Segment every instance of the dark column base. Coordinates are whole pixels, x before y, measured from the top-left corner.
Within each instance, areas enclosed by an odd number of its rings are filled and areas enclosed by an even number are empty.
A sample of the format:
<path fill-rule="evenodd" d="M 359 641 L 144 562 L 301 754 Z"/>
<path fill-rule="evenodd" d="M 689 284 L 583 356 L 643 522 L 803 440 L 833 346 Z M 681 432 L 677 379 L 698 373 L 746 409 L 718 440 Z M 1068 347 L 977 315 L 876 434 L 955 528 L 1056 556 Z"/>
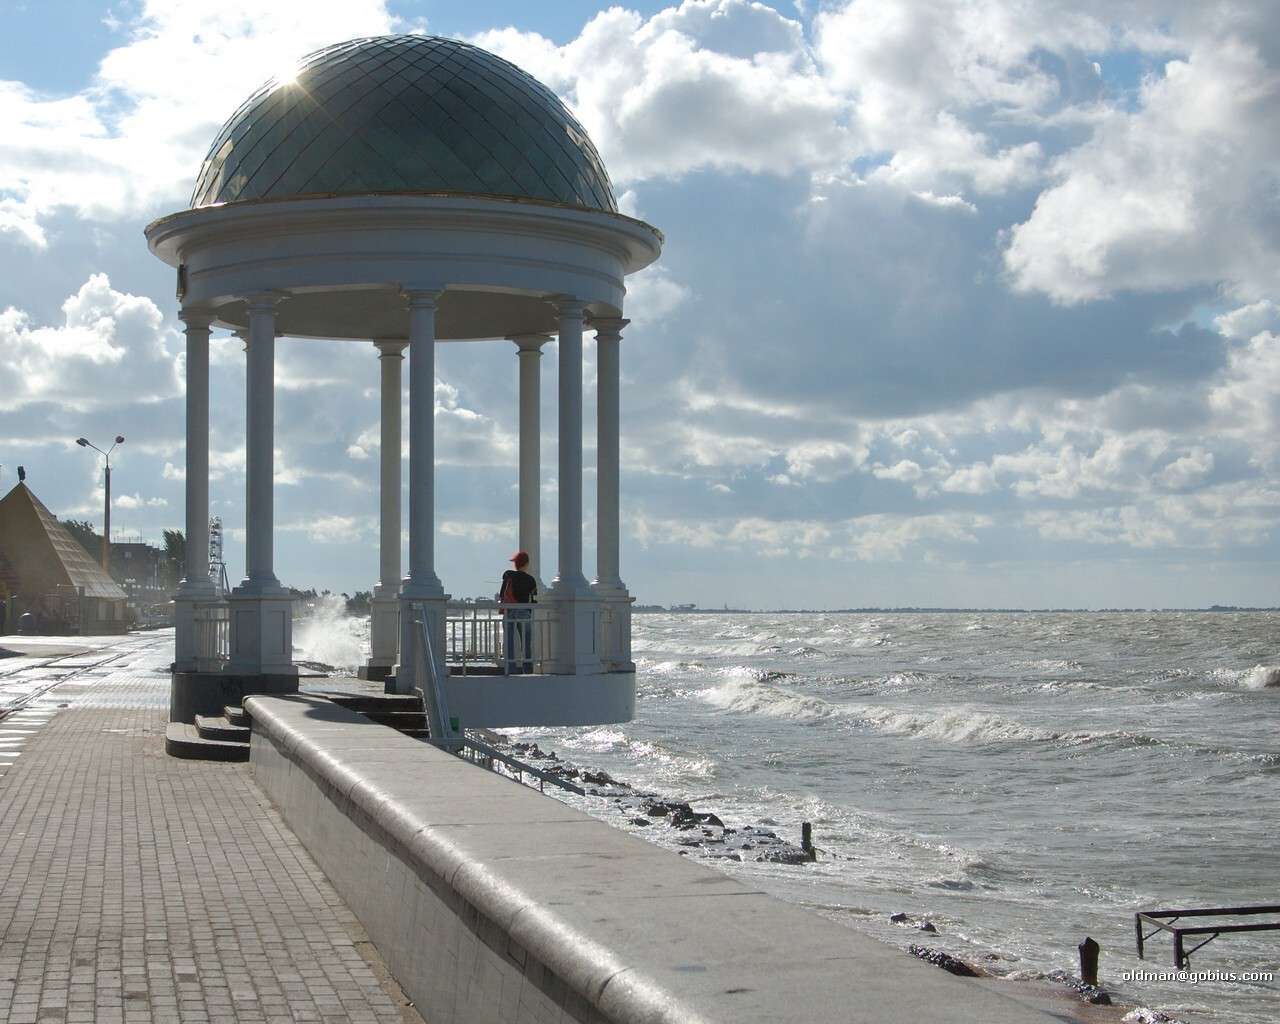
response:
<path fill-rule="evenodd" d="M 377 681 L 385 680 L 392 671 L 392 667 L 379 665 L 366 664 L 359 667 L 357 673 L 357 677 L 364 680 Z"/>
<path fill-rule="evenodd" d="M 222 717 L 225 706 L 239 706 L 245 696 L 256 694 L 289 694 L 298 692 L 298 677 L 281 675 L 240 675 L 225 673 L 172 672 L 169 722 L 193 723 L 196 715 Z"/>

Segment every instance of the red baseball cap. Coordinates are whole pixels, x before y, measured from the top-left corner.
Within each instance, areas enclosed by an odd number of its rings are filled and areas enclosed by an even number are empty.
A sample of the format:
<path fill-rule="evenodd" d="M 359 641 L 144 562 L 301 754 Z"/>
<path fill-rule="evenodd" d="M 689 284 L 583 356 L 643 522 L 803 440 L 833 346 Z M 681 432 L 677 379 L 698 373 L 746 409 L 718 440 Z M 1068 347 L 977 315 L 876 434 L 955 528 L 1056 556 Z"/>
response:
<path fill-rule="evenodd" d="M 519 567 L 529 563 L 529 554 L 522 550 L 517 552 L 508 560 L 514 563 Z"/>

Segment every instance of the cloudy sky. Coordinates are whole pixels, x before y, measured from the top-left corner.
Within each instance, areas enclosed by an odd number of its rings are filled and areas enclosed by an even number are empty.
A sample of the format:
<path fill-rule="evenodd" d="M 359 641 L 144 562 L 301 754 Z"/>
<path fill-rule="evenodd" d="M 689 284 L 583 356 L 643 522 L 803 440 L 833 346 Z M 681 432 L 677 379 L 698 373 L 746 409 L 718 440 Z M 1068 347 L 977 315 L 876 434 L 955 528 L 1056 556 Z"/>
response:
<path fill-rule="evenodd" d="M 661 265 L 632 280 L 624 345 L 623 576 L 640 600 L 757 607 L 880 605 L 1059 606 L 1280 604 L 1280 6 L 1264 0 L 806 0 L 532 4 L 475 0 L 220 0 L 215 4 L 7 0 L 0 64 L 0 489 L 11 487 L 19 464 L 54 513 L 101 522 L 101 469 L 72 439 L 129 437 L 115 460 L 113 528 L 149 539 L 183 523 L 183 383 L 171 270 L 147 253 L 141 229 L 153 217 L 184 208 L 207 144 L 245 95 L 301 54 L 348 37 L 412 30 L 469 39 L 516 62 L 557 91 L 588 129 L 608 165 L 623 209 L 660 227 L 668 238 Z M 377 357 L 367 344 L 282 340 L 278 347 L 277 572 L 288 583 L 352 591 L 376 578 Z M 515 539 L 515 349 L 500 342 L 440 349 L 438 564 L 447 589 L 460 596 L 490 592 Z M 232 580 L 243 570 L 243 352 L 232 338 L 213 343 L 213 509 L 227 523 Z M 555 565 L 554 345 L 544 359 L 544 563 Z M 588 345 L 588 416 L 594 408 L 593 353 Z"/>

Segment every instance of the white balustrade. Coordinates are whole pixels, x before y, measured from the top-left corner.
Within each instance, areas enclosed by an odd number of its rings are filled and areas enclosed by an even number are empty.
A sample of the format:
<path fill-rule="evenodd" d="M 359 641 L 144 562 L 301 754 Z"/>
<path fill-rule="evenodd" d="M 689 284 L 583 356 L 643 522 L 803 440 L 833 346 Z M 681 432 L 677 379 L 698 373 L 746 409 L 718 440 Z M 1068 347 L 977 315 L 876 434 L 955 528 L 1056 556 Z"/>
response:
<path fill-rule="evenodd" d="M 230 657 L 230 629 L 231 619 L 229 603 L 225 601 L 197 602 L 194 609 L 195 654 L 196 670 L 202 672 L 218 671 L 224 668 Z"/>

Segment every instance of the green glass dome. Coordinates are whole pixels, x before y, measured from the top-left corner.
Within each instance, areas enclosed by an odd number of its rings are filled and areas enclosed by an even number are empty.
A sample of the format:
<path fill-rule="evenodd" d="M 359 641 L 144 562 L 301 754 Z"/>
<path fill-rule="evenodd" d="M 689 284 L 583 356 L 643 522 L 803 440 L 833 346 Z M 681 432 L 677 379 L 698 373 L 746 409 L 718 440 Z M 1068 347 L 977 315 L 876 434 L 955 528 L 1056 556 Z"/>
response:
<path fill-rule="evenodd" d="M 617 209 L 605 167 L 583 128 L 551 91 L 511 63 L 470 44 L 437 37 L 402 35 L 359 39 L 333 45 L 301 59 L 293 80 L 273 79 L 250 97 L 220 130 L 201 168 L 191 201 L 192 208 L 242 201 L 317 195 L 430 192 L 526 198 L 612 212 Z"/>

